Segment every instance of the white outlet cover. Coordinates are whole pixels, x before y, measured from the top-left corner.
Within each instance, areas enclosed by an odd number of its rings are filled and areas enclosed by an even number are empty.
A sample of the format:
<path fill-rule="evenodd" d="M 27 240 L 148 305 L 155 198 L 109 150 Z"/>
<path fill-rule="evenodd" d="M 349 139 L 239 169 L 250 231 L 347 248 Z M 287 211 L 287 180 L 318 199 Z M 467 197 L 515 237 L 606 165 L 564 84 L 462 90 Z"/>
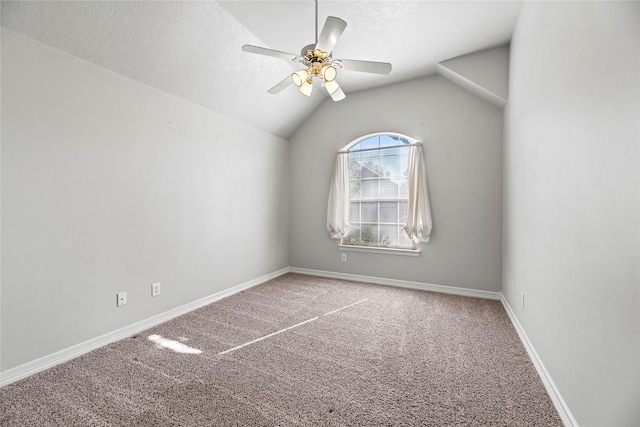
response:
<path fill-rule="evenodd" d="M 117 294 L 117 306 L 122 306 L 127 304 L 127 292 L 125 291 L 126 292 L 121 292 Z"/>
<path fill-rule="evenodd" d="M 161 293 L 161 283 L 155 283 L 151 285 L 152 297 L 159 296 Z"/>

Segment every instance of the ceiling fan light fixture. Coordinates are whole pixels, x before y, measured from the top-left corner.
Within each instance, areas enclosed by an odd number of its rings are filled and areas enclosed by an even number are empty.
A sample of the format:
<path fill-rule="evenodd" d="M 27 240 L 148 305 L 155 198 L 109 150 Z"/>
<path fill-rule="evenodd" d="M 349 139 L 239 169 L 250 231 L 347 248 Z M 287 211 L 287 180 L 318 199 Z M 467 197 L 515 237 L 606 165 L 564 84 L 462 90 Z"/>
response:
<path fill-rule="evenodd" d="M 325 66 L 322 72 L 323 79 L 325 83 L 333 81 L 336 77 L 337 73 L 336 69 L 330 65 L 325 65 Z"/>
<path fill-rule="evenodd" d="M 330 81 L 325 81 L 325 87 L 328 93 L 331 95 L 338 89 L 339 89 L 339 86 L 337 82 L 334 81 L 336 80 L 332 80 Z"/>
<path fill-rule="evenodd" d="M 301 87 L 302 84 L 306 81 L 308 77 L 308 73 L 307 70 L 301 70 L 291 75 L 291 78 L 293 82 L 297 87 Z"/>
<path fill-rule="evenodd" d="M 304 81 L 300 87 L 300 92 L 306 96 L 310 96 L 312 92 L 313 87 L 311 79 L 308 79 Z"/>

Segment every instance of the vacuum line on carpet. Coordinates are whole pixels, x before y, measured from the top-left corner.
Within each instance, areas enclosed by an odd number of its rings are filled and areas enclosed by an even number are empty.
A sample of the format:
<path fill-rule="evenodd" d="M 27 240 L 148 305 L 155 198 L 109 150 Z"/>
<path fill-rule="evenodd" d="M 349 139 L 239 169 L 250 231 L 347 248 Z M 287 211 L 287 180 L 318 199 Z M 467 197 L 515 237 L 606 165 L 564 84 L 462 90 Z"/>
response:
<path fill-rule="evenodd" d="M 337 309 L 324 314 L 323 316 L 327 316 L 328 315 L 333 314 L 344 309 L 351 307 L 368 300 L 368 298 L 364 298 L 366 299 L 361 300 L 343 307 Z"/>
<path fill-rule="evenodd" d="M 218 353 L 218 355 L 222 355 L 231 352 L 260 341 L 303 325 L 316 320 L 320 317 L 317 316 L 297 324 L 280 330 L 251 341 L 245 343 L 227 350 Z M 368 300 L 368 298 L 364 299 L 331 311 L 322 315 L 325 316 L 330 315 L 342 310 L 356 305 Z"/>
<path fill-rule="evenodd" d="M 307 320 L 299 323 L 295 325 L 288 327 L 278 331 L 248 342 L 227 350 L 218 353 L 218 355 L 222 355 L 239 349 L 263 340 L 281 333 L 303 325 L 310 322 L 314 321 L 318 319 L 317 315 L 316 317 Z"/>

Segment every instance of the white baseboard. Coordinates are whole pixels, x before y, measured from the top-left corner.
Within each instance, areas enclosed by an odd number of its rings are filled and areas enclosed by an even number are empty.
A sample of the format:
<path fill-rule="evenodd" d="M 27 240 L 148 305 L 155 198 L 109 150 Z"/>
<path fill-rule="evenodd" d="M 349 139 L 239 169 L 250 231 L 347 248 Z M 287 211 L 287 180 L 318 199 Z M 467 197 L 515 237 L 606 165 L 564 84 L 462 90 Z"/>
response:
<path fill-rule="evenodd" d="M 501 301 L 528 354 L 538 373 L 557 411 L 565 426 L 570 427 L 578 426 L 577 422 L 563 398 L 554 382 L 534 348 L 510 306 L 506 298 L 502 294 Z"/>
<path fill-rule="evenodd" d="M 334 272 L 293 267 L 289 267 L 289 271 L 295 273 L 339 279 L 378 284 L 413 289 L 465 296 L 488 299 L 497 300 L 501 300 L 501 292 L 497 292 L 464 288 L 439 285 L 425 283 L 375 277 L 368 276 Z"/>
<path fill-rule="evenodd" d="M 51 354 L 0 373 L 0 388 L 24 378 L 75 358 L 106 345 L 131 336 L 172 319 L 190 312 L 224 298 L 285 274 L 290 271 L 287 267 L 211 295 L 186 304 L 119 329 Z"/>

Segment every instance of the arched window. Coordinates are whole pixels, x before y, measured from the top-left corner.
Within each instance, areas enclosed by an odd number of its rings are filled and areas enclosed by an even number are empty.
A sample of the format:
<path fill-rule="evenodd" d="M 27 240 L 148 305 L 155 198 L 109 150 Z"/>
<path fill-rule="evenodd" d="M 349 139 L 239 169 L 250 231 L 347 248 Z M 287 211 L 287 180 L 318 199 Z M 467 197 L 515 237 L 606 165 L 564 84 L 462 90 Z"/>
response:
<path fill-rule="evenodd" d="M 416 141 L 403 135 L 392 133 L 377 133 L 358 138 L 343 148 L 338 154 L 335 172 L 331 187 L 328 211 L 327 226 L 332 237 L 341 239 L 341 245 L 348 247 L 385 248 L 415 250 L 418 241 L 428 241 L 431 228 L 431 222 L 426 185 L 426 175 L 422 158 L 421 145 Z"/>

